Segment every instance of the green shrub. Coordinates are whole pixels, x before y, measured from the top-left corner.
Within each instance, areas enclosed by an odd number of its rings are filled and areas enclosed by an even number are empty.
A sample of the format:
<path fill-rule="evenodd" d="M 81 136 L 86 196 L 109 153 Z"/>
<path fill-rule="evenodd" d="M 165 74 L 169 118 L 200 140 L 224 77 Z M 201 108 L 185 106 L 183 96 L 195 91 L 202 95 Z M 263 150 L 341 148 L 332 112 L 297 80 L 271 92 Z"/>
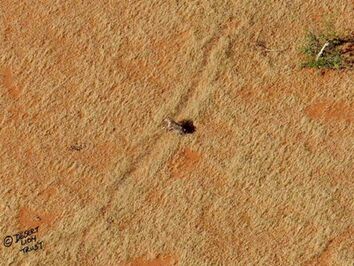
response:
<path fill-rule="evenodd" d="M 340 42 L 339 38 L 335 32 L 328 34 L 321 34 L 317 35 L 311 32 L 309 32 L 306 36 L 304 45 L 300 51 L 305 55 L 305 61 L 302 65 L 302 67 L 315 68 L 327 68 L 338 69 L 342 67 L 342 60 L 340 52 L 337 48 L 337 46 Z M 324 51 L 320 57 L 316 60 L 318 54 L 322 48 L 328 41 L 329 44 Z"/>

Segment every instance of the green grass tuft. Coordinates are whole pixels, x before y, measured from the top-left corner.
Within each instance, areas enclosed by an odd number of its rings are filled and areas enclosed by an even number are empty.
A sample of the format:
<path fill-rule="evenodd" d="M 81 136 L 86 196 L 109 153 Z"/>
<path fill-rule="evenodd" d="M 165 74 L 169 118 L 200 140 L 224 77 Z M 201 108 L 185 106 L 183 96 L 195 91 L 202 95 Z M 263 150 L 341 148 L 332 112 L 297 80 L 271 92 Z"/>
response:
<path fill-rule="evenodd" d="M 342 67 L 342 60 L 340 52 L 336 48 L 337 43 L 339 39 L 336 33 L 334 32 L 329 33 L 325 34 L 321 34 L 317 35 L 311 32 L 306 35 L 304 47 L 301 48 L 301 52 L 305 55 L 305 61 L 302 65 L 302 67 L 311 68 L 318 68 L 320 69 L 325 68 L 338 69 Z M 330 46 L 327 47 L 321 57 L 317 61 L 316 58 L 317 54 L 319 53 L 323 46 L 326 42 L 330 42 Z"/>

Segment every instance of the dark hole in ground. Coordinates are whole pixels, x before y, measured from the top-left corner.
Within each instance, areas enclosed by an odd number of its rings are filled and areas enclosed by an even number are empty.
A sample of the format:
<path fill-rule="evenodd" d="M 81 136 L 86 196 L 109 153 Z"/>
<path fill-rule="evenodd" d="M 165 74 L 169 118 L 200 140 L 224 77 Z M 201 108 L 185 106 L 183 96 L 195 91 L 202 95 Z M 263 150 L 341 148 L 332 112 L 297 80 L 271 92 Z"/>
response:
<path fill-rule="evenodd" d="M 182 126 L 183 133 L 186 134 L 191 134 L 195 132 L 196 131 L 196 127 L 194 125 L 192 120 L 186 119 L 188 120 L 183 120 L 178 123 Z"/>

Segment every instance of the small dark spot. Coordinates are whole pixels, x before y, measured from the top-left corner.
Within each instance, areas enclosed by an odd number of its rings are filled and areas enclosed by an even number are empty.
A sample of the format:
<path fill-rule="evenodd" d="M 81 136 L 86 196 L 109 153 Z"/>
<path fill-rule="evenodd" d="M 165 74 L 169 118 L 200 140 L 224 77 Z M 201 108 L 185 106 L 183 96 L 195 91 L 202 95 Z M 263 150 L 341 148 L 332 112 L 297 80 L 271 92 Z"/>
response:
<path fill-rule="evenodd" d="M 195 132 L 196 131 L 196 127 L 194 125 L 192 120 L 186 119 L 187 120 L 183 120 L 178 123 L 182 126 L 183 133 L 186 134 L 191 134 Z"/>
<path fill-rule="evenodd" d="M 112 130 L 114 133 L 116 130 L 115 126 Z"/>
<path fill-rule="evenodd" d="M 80 151 L 81 150 L 86 146 L 82 144 L 75 144 L 70 146 L 70 150 L 75 151 Z"/>

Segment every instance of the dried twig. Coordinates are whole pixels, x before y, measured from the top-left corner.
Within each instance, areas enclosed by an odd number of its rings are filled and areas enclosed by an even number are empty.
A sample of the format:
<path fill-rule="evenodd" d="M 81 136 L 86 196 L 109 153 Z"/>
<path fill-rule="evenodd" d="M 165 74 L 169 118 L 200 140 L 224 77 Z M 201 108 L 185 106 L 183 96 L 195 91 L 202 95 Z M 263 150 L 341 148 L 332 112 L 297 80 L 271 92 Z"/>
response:
<path fill-rule="evenodd" d="M 317 62 L 322 55 L 326 47 L 329 46 L 330 43 L 328 42 L 326 42 L 323 46 L 320 51 L 317 55 L 316 58 L 316 60 Z"/>
<path fill-rule="evenodd" d="M 290 48 L 288 47 L 287 47 L 280 49 L 271 49 L 267 48 L 267 47 L 264 41 L 257 40 L 256 39 L 255 46 L 259 48 L 264 52 L 282 52 L 288 49 Z"/>

